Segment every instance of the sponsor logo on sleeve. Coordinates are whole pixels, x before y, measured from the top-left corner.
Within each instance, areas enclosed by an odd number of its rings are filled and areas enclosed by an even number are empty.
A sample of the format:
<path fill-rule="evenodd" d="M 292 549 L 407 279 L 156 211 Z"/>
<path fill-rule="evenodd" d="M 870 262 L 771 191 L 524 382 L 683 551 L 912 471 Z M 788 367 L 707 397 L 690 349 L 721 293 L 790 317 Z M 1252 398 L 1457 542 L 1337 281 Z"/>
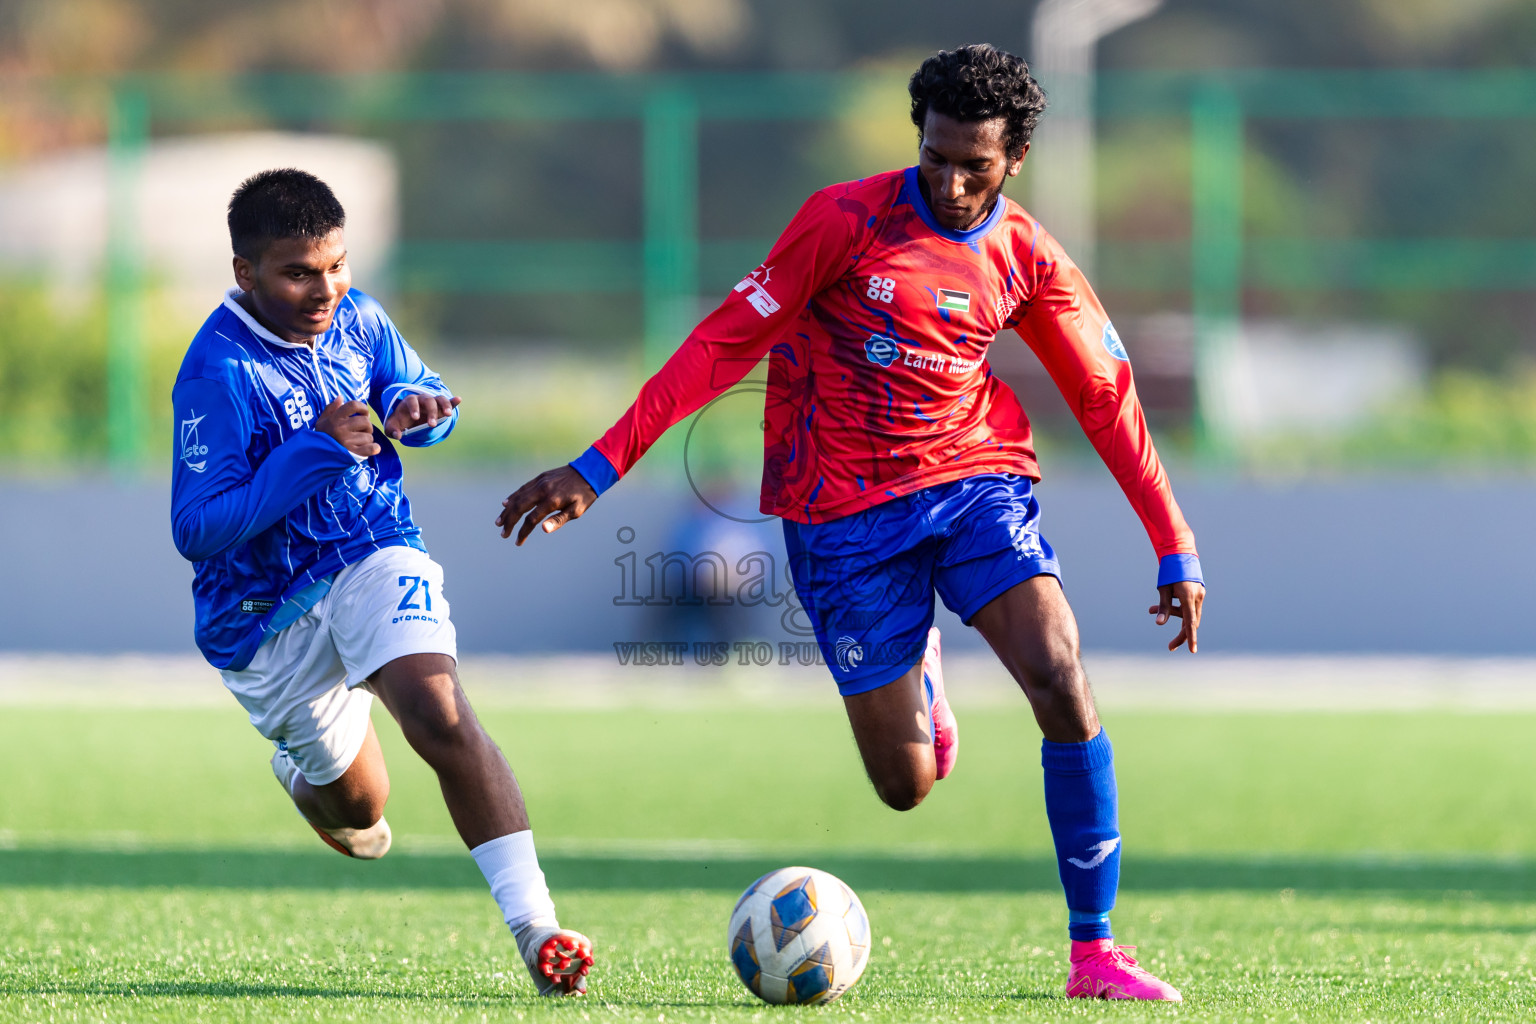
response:
<path fill-rule="evenodd" d="M 772 267 L 764 265 L 758 268 L 736 285 L 732 291 L 739 293 L 745 293 L 747 301 L 760 315 L 766 318 L 779 310 L 781 305 L 767 292 L 766 285 L 770 282 Z"/>
<path fill-rule="evenodd" d="M 937 293 L 937 308 L 946 310 L 969 313 L 970 309 L 971 294 L 969 292 L 940 288 Z"/>
<path fill-rule="evenodd" d="M 1106 322 L 1102 336 L 1102 343 L 1107 352 L 1116 360 L 1128 362 L 1129 358 L 1126 350 L 1112 323 Z"/>
<path fill-rule="evenodd" d="M 864 346 L 867 358 L 883 367 L 888 367 L 901 355 L 901 349 L 893 339 L 879 334 L 872 334 L 866 341 Z"/>
<path fill-rule="evenodd" d="M 198 426 L 206 416 L 198 416 L 194 410 L 189 410 L 190 416 L 180 422 L 180 458 L 190 471 L 201 473 L 206 470 L 206 457 L 209 453 L 209 448 L 199 442 Z"/>

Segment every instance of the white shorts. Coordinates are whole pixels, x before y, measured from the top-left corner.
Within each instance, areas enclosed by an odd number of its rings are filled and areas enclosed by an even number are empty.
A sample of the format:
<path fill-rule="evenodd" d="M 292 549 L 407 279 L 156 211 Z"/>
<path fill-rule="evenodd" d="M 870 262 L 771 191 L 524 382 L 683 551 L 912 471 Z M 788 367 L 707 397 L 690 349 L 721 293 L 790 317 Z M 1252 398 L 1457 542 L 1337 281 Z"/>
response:
<path fill-rule="evenodd" d="M 409 546 L 387 547 L 336 573 L 331 590 L 304 615 L 265 641 L 245 670 L 221 672 L 226 686 L 247 711 L 253 726 L 279 748 L 287 751 L 306 780 L 317 786 L 333 782 L 349 768 L 366 738 L 373 695 L 366 686 L 368 678 L 389 662 L 409 654 L 440 653 L 457 659 L 456 638 L 448 601 L 442 592 L 443 569 L 426 554 Z"/>

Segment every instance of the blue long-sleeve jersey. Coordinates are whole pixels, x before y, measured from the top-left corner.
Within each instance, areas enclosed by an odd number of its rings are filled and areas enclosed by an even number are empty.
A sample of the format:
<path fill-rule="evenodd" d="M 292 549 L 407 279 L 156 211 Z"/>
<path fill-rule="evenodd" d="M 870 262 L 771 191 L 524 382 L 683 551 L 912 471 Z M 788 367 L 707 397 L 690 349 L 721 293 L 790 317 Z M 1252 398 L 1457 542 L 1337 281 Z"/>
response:
<path fill-rule="evenodd" d="M 264 328 L 229 294 L 197 333 L 180 368 L 173 393 L 177 435 L 172 484 L 172 531 L 178 551 L 194 564 L 195 642 L 209 662 L 222 669 L 244 669 L 266 638 L 298 618 L 326 592 L 336 571 L 384 547 L 405 545 L 425 550 L 402 487 L 402 464 L 388 438 L 376 427 L 373 434 L 381 453 L 368 459 L 356 457 L 330 435 L 312 429 L 319 412 L 334 398 L 367 401 L 383 423 L 406 394 L 450 394 L 400 334 L 377 301 L 355 289 L 343 298 L 330 329 L 312 347 L 285 342 Z M 425 447 L 446 438 L 457 422 L 457 410 L 434 428 L 412 431 L 401 442 Z"/>

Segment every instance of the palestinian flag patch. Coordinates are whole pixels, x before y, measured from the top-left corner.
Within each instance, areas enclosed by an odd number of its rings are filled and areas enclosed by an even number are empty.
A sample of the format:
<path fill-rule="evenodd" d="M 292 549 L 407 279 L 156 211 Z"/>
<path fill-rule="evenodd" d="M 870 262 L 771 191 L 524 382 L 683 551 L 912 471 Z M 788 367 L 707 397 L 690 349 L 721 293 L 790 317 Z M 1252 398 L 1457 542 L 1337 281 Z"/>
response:
<path fill-rule="evenodd" d="M 969 312 L 971 295 L 967 292 L 940 288 L 937 294 L 937 308 L 961 312 Z"/>

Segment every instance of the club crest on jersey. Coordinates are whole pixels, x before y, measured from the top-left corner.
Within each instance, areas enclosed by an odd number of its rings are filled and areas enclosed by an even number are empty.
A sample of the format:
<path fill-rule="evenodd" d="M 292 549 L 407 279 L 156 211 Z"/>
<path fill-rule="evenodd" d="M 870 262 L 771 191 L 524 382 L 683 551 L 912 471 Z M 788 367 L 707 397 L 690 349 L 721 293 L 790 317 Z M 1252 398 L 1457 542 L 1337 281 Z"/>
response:
<path fill-rule="evenodd" d="M 940 288 L 937 293 L 936 300 L 937 308 L 946 310 L 969 313 L 971 297 L 969 292 Z"/>
<path fill-rule="evenodd" d="M 877 334 L 872 334 L 866 341 L 864 346 L 867 358 L 883 367 L 888 367 L 901 355 L 901 349 L 893 339 Z"/>
<path fill-rule="evenodd" d="M 761 315 L 766 318 L 780 309 L 780 305 L 768 292 L 765 287 L 770 281 L 772 267 L 764 265 L 757 268 L 734 287 L 733 292 L 746 293 L 747 302 Z"/>
<path fill-rule="evenodd" d="M 853 637 L 845 635 L 838 639 L 835 645 L 835 654 L 838 664 L 842 671 L 847 672 L 858 666 L 863 659 L 864 652 L 861 644 L 856 641 Z"/>
<path fill-rule="evenodd" d="M 191 471 L 201 473 L 206 470 L 206 458 L 210 449 L 199 442 L 198 426 L 205 416 L 197 416 L 194 410 L 188 410 L 192 415 L 180 422 L 180 458 Z M 198 458 L 202 461 L 192 461 Z"/>
<path fill-rule="evenodd" d="M 1112 323 L 1106 322 L 1103 332 L 1102 339 L 1103 346 L 1110 355 L 1120 361 L 1128 362 L 1129 358 L 1126 350 Z"/>

